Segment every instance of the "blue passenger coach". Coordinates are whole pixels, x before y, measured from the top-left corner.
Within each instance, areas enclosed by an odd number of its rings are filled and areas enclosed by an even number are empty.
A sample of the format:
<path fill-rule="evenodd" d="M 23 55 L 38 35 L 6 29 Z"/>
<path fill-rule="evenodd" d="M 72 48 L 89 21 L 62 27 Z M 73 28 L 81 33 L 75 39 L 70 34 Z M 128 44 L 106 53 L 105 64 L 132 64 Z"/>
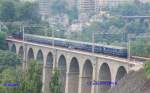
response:
<path fill-rule="evenodd" d="M 51 45 L 57 46 L 66 48 L 79 50 L 88 52 L 92 52 L 92 49 L 93 43 L 84 42 L 72 40 L 65 39 L 55 38 L 43 36 L 36 35 L 26 34 L 24 36 L 24 40 L 26 41 L 38 43 L 42 44 Z M 97 53 L 109 55 L 121 57 L 125 57 L 126 58 L 128 53 L 127 52 L 127 48 L 125 47 L 112 46 L 108 45 L 96 44 L 94 44 L 94 52 Z M 22 37 L 18 34 L 20 33 L 17 33 L 12 35 L 15 39 L 22 39 Z"/>

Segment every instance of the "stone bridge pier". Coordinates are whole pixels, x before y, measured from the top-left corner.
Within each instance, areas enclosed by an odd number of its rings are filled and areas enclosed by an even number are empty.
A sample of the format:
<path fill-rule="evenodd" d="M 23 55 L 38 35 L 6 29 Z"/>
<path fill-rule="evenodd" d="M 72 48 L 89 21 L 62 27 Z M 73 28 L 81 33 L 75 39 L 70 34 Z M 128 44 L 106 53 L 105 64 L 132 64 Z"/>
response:
<path fill-rule="evenodd" d="M 137 65 L 132 62 L 130 62 L 126 59 L 109 56 L 95 54 L 78 51 L 74 50 L 61 48 L 57 47 L 47 46 L 45 45 L 26 42 L 24 48 L 22 42 L 23 41 L 15 40 L 8 40 L 9 49 L 13 52 L 17 54 L 22 58 L 25 57 L 26 61 L 27 64 L 31 58 L 32 59 L 37 60 L 37 62 L 43 66 L 42 75 L 43 88 L 42 89 L 43 93 L 50 93 L 49 90 L 49 83 L 51 79 L 53 71 L 57 67 L 60 73 L 60 81 L 62 86 L 61 87 L 61 91 L 64 93 L 104 93 L 108 91 L 113 85 L 110 84 L 106 85 L 105 84 L 101 85 L 95 85 L 97 81 L 98 82 L 119 82 L 132 68 L 133 67 Z"/>

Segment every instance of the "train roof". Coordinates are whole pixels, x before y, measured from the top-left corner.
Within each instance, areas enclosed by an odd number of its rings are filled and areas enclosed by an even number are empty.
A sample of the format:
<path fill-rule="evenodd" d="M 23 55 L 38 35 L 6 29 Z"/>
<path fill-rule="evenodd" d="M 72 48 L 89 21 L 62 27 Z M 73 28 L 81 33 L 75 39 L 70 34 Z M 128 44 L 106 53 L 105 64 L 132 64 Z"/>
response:
<path fill-rule="evenodd" d="M 29 34 L 25 34 L 25 35 L 37 37 L 45 39 L 49 39 L 60 40 L 66 42 L 66 41 L 69 42 L 79 43 L 84 44 L 92 45 L 94 43 L 80 41 L 72 40 L 59 38 L 55 38 L 46 36 L 36 35 Z M 109 45 L 99 44 L 95 43 L 94 45 L 97 46 L 101 46 L 111 48 L 124 49 L 128 49 L 126 47 L 116 46 Z"/>

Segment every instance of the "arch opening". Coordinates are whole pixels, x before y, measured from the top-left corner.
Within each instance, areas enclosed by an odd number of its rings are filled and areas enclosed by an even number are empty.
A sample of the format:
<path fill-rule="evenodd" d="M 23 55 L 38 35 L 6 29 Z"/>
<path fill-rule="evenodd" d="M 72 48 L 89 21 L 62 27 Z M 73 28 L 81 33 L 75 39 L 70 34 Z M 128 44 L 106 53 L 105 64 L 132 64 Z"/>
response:
<path fill-rule="evenodd" d="M 81 89 L 82 93 L 91 93 L 91 85 L 87 85 L 90 84 L 88 83 L 92 81 L 93 68 L 92 64 L 90 60 L 86 60 L 86 61 L 83 67 L 83 71 L 82 80 L 82 84 Z M 85 85 L 85 86 L 84 87 L 84 85 Z"/>
<path fill-rule="evenodd" d="M 111 74 L 110 69 L 108 65 L 109 64 L 103 63 L 100 68 L 99 75 L 99 81 L 97 82 L 111 82 Z M 105 93 L 111 88 L 111 84 L 108 84 L 104 83 L 100 85 L 98 85 L 98 89 L 99 87 L 98 92 L 99 93 Z"/>
<path fill-rule="evenodd" d="M 122 66 L 121 65 L 118 69 L 116 77 L 116 82 L 117 82 L 123 78 L 127 73 L 126 69 Z"/>
<path fill-rule="evenodd" d="M 23 47 L 22 45 L 19 49 L 19 55 L 21 58 L 22 60 L 24 56 L 24 52 Z"/>
<path fill-rule="evenodd" d="M 53 66 L 53 57 L 52 53 L 48 53 L 47 58 L 46 64 L 48 67 L 49 65 L 52 70 Z"/>
<path fill-rule="evenodd" d="M 79 77 L 79 67 L 78 60 L 76 58 L 72 58 L 69 69 L 69 73 L 68 77 L 69 75 L 68 79 L 69 77 L 68 90 L 69 88 L 68 93 L 78 93 Z"/>
<path fill-rule="evenodd" d="M 34 59 L 34 53 L 32 48 L 30 48 L 28 52 L 28 55 L 27 60 L 29 61 Z"/>
<path fill-rule="evenodd" d="M 39 50 L 37 55 L 36 59 L 39 64 L 43 64 L 43 54 L 41 50 Z"/>
<path fill-rule="evenodd" d="M 46 75 L 45 73 L 45 78 L 46 82 L 45 83 L 45 91 L 48 92 L 49 92 L 50 88 L 49 90 L 49 83 L 51 79 L 52 75 L 53 67 L 53 56 L 51 52 L 49 52 L 46 59 L 46 66 L 45 71 Z"/>
<path fill-rule="evenodd" d="M 66 57 L 65 59 L 64 55 L 61 55 L 58 62 L 58 68 L 60 73 L 60 77 L 61 83 L 62 84 L 61 89 L 62 93 L 65 93 L 66 81 Z"/>
<path fill-rule="evenodd" d="M 11 48 L 11 51 L 14 53 L 16 53 L 16 47 L 14 43 Z"/>

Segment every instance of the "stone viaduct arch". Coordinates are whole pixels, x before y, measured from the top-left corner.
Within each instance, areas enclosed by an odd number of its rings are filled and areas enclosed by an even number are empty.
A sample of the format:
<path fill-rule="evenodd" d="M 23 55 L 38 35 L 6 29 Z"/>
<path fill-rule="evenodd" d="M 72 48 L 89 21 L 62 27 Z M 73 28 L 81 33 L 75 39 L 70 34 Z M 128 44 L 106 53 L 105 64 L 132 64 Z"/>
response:
<path fill-rule="evenodd" d="M 34 53 L 32 48 L 29 48 L 28 52 L 27 53 L 27 61 L 29 61 L 33 59 L 34 59 Z"/>
<path fill-rule="evenodd" d="M 58 68 L 60 72 L 60 76 L 61 84 L 64 86 L 61 86 L 61 91 L 64 93 L 65 93 L 66 79 L 66 74 L 67 70 L 66 65 L 67 65 L 65 56 L 63 55 L 62 54 L 59 58 L 58 63 Z"/>
<path fill-rule="evenodd" d="M 82 74 L 82 78 L 81 83 L 82 81 L 82 85 L 81 88 L 82 86 L 81 91 L 83 93 L 91 93 L 91 90 L 92 86 L 91 88 L 92 85 L 88 84 L 92 82 L 93 71 L 93 67 L 91 61 L 90 60 L 86 60 L 83 66 L 83 69 L 82 72 L 83 70 Z"/>
<path fill-rule="evenodd" d="M 14 44 L 12 44 L 11 49 L 12 52 L 17 53 L 16 49 L 16 45 Z"/>
<path fill-rule="evenodd" d="M 117 82 L 123 78 L 127 73 L 126 69 L 124 68 L 126 67 L 120 66 L 118 69 L 115 81 Z"/>
<path fill-rule="evenodd" d="M 39 50 L 38 51 L 36 58 L 36 59 L 39 64 L 43 64 L 44 63 L 44 59 L 42 50 L 41 49 Z"/>
<path fill-rule="evenodd" d="M 45 71 L 45 90 L 46 92 L 49 91 L 49 83 L 51 79 L 52 75 L 53 67 L 54 62 L 53 64 L 54 61 L 52 52 L 48 51 L 47 55 L 46 53 L 46 58 Z"/>
<path fill-rule="evenodd" d="M 68 79 L 69 77 L 68 82 L 68 86 L 69 84 L 68 89 L 68 93 L 78 93 L 79 79 L 79 72 L 80 72 L 78 59 L 74 57 L 73 57 L 71 61 L 69 69 L 69 72 Z"/>
<path fill-rule="evenodd" d="M 20 46 L 18 55 L 21 57 L 22 60 L 24 56 L 24 51 L 23 46 Z"/>
<path fill-rule="evenodd" d="M 54 67 L 57 66 L 60 72 L 60 76 L 61 82 L 63 85 L 60 89 L 64 92 L 62 93 L 104 93 L 109 90 L 112 86 L 110 85 L 102 85 L 98 86 L 95 88 L 92 87 L 94 86 L 83 86 L 87 84 L 87 82 L 94 81 L 94 80 L 99 82 L 106 81 L 111 82 L 118 81 L 126 75 L 130 69 L 129 65 L 123 62 L 117 60 L 104 58 L 100 57 L 91 56 L 83 54 L 79 54 L 72 52 L 61 50 L 53 51 L 53 48 L 39 46 L 35 45 L 29 45 L 26 45 L 26 54 L 25 56 L 28 61 L 32 59 L 34 59 L 38 61 L 43 67 L 43 76 L 45 76 L 43 81 L 45 85 L 44 89 L 47 90 L 49 90 L 49 82 L 51 78 Z M 13 51 L 22 57 L 23 55 L 23 48 L 21 44 L 17 43 L 9 42 L 12 43 L 7 45 L 9 45 L 11 52 L 13 49 Z M 67 86 L 68 88 L 65 87 Z"/>
<path fill-rule="evenodd" d="M 111 82 L 112 81 L 111 78 L 111 73 L 109 65 L 107 63 L 103 63 L 100 67 L 99 74 L 99 78 L 98 82 Z M 102 84 L 98 85 L 99 89 L 98 88 L 98 93 L 104 93 L 108 91 L 111 87 L 111 85 Z"/>

